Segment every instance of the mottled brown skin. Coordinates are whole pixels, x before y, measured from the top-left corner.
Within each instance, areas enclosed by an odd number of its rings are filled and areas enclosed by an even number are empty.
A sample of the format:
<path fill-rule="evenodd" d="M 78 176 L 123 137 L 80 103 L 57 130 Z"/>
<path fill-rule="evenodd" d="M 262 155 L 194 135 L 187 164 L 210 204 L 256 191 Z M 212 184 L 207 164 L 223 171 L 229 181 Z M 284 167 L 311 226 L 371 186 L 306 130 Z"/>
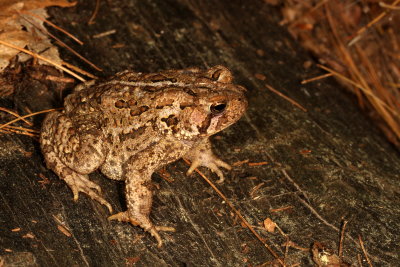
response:
<path fill-rule="evenodd" d="M 41 147 L 48 167 L 69 185 L 77 201 L 79 192 L 85 193 L 108 208 L 112 213 L 112 206 L 100 195 L 101 191 L 99 186 L 89 180 L 88 174 L 98 169 L 109 178 L 117 180 L 124 180 L 126 184 L 127 211 L 110 216 L 109 219 L 129 222 L 143 228 L 156 238 L 160 247 L 162 243 L 158 231 L 174 231 L 173 227 L 155 226 L 149 218 L 152 203 L 151 174 L 164 165 L 183 157 L 192 162 L 188 175 L 198 166 L 207 166 L 223 180 L 223 175 L 219 167 L 230 169 L 228 164 L 218 159 L 212 152 L 209 137 L 236 122 L 243 114 L 247 106 L 243 87 L 233 84 L 231 71 L 222 66 L 216 66 L 204 71 L 197 69 L 172 70 L 147 74 L 124 71 L 103 82 L 92 81 L 77 87 L 65 100 L 63 112 L 50 112 L 43 124 L 41 134 Z"/>

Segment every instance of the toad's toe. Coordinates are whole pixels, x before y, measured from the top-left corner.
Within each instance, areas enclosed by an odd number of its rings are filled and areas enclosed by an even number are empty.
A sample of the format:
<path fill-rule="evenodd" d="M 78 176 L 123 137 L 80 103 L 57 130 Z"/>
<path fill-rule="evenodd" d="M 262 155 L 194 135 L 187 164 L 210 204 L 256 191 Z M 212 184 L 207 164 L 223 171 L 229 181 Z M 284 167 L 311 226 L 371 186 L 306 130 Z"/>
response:
<path fill-rule="evenodd" d="M 83 175 L 76 173 L 72 173 L 72 174 L 64 178 L 64 179 L 73 192 L 74 197 L 74 201 L 77 201 L 79 197 L 79 193 L 81 192 L 86 194 L 94 200 L 107 207 L 111 214 L 112 208 L 111 204 L 98 194 L 101 193 L 101 188 L 95 183 L 91 181 Z"/>
<path fill-rule="evenodd" d="M 137 218 L 134 217 L 129 215 L 128 211 L 124 211 L 126 212 L 121 212 L 108 217 L 108 220 L 117 220 L 121 222 L 128 222 L 135 226 L 139 226 L 149 233 L 156 239 L 158 244 L 159 245 L 156 246 L 161 247 L 163 243 L 162 240 L 161 236 L 159 235 L 159 231 L 163 231 L 174 232 L 175 228 L 167 226 L 157 226 L 152 224 L 148 218 L 141 218 L 140 220 L 141 215 Z"/>

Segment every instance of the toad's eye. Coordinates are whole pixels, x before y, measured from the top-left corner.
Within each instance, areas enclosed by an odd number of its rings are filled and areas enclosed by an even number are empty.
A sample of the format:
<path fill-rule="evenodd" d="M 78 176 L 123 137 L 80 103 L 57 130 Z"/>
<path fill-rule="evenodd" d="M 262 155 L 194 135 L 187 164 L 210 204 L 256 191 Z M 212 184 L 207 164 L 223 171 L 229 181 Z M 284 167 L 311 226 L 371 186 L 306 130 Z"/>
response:
<path fill-rule="evenodd" d="M 227 105 L 225 104 L 227 103 L 215 103 L 217 104 L 213 104 L 210 106 L 210 110 L 212 114 L 217 115 L 221 114 L 225 110 Z"/>

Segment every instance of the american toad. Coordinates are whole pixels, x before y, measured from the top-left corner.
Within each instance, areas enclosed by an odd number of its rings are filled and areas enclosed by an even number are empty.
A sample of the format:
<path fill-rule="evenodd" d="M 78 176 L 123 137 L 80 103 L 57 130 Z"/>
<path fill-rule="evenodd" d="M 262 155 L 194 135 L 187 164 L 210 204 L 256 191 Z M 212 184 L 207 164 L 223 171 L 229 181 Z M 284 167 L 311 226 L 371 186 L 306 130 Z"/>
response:
<path fill-rule="evenodd" d="M 63 111 L 49 113 L 42 126 L 40 142 L 47 166 L 66 182 L 73 192 L 74 200 L 78 199 L 79 192 L 85 193 L 95 200 L 104 205 L 112 212 L 112 207 L 101 195 L 101 188 L 88 179 L 88 174 L 98 169 L 109 178 L 117 180 L 124 180 L 126 184 L 127 211 L 111 215 L 108 219 L 129 222 L 144 229 L 157 239 L 159 247 L 163 243 L 157 231 L 174 231 L 173 227 L 155 226 L 149 218 L 152 203 L 151 174 L 164 165 L 183 157 L 192 162 L 188 175 L 198 166 L 206 166 L 216 173 L 222 182 L 223 174 L 219 167 L 230 169 L 229 165 L 216 157 L 211 150 L 209 137 L 236 122 L 245 111 L 247 104 L 243 87 L 232 83 L 233 76 L 229 70 L 222 66 L 216 66 L 206 70 L 193 68 L 180 70 L 169 70 L 156 73 L 140 73 L 128 71 L 121 72 L 103 82 L 93 81 L 77 86 L 72 94 L 66 97 Z"/>

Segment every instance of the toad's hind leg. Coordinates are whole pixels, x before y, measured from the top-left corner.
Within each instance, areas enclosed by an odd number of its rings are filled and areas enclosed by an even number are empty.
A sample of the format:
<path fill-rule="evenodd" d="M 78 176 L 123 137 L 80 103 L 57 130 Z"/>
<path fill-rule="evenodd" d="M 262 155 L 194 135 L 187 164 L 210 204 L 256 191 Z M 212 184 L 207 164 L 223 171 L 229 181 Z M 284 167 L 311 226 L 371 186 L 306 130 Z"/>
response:
<path fill-rule="evenodd" d="M 136 173 L 129 172 L 126 181 L 126 197 L 128 210 L 124 212 L 117 213 L 109 217 L 109 220 L 116 220 L 120 221 L 129 222 L 135 226 L 139 226 L 156 238 L 158 243 L 158 247 L 162 247 L 162 240 L 158 232 L 161 231 L 175 231 L 174 227 L 160 226 L 156 226 L 151 222 L 149 217 L 151 209 L 152 201 L 151 178 L 151 173 L 142 173 L 134 172 Z"/>
<path fill-rule="evenodd" d="M 101 129 L 94 123 L 88 123 L 83 126 L 74 125 L 70 118 L 62 113 L 58 112 L 51 112 L 45 119 L 42 126 L 40 141 L 42 150 L 45 155 L 49 147 L 62 162 L 73 170 L 83 174 L 88 174 L 96 170 L 105 160 L 107 153 L 104 144 L 104 138 Z"/>
<path fill-rule="evenodd" d="M 93 182 L 89 180 L 88 175 L 81 174 L 74 171 L 68 167 L 64 165 L 61 161 L 56 158 L 52 160 L 46 160 L 49 167 L 51 169 L 62 179 L 65 181 L 72 191 L 74 197 L 74 201 L 78 201 L 79 193 L 81 192 L 86 194 L 94 200 L 107 207 L 110 213 L 112 212 L 112 207 L 110 203 L 101 196 L 101 190 L 100 186 Z"/>
<path fill-rule="evenodd" d="M 72 191 L 74 196 L 74 201 L 78 200 L 79 192 L 82 192 L 88 195 L 93 199 L 104 205 L 112 212 L 112 207 L 104 198 L 100 196 L 101 188 L 95 183 L 90 181 L 87 174 L 98 168 L 97 164 L 79 164 L 67 158 L 76 158 L 75 154 L 68 150 L 71 145 L 72 144 L 68 143 L 71 139 L 69 135 L 73 134 L 73 131 L 67 131 L 71 128 L 67 118 L 58 112 L 53 112 L 47 116 L 43 123 L 41 135 L 40 139 L 41 147 L 48 168 L 54 171 L 61 179 L 65 181 Z"/>

